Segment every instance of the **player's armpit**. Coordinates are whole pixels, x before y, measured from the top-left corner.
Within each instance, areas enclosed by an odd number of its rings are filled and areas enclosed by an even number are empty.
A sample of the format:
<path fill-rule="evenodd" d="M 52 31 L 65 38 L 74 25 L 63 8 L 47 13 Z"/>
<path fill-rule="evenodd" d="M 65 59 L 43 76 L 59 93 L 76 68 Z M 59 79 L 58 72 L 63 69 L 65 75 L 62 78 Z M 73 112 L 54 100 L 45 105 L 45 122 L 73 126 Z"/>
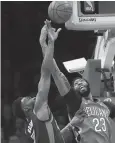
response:
<path fill-rule="evenodd" d="M 36 113 L 34 109 L 34 114 L 36 114 L 37 118 L 41 121 L 45 121 L 49 120 L 50 116 L 50 110 L 48 105 L 46 101 L 45 104 L 44 102 L 40 109 L 39 109 Z"/>
<path fill-rule="evenodd" d="M 111 102 L 107 101 L 102 102 L 109 108 L 110 112 L 110 116 L 111 118 L 115 118 L 115 104 Z"/>
<path fill-rule="evenodd" d="M 78 94 L 74 92 L 72 88 L 71 89 L 68 94 L 64 96 L 64 99 L 67 105 L 68 111 L 70 116 L 73 117 L 75 114 L 79 109 L 81 105 L 82 99 L 82 97 Z"/>
<path fill-rule="evenodd" d="M 36 98 L 34 109 L 34 112 L 38 118 L 39 119 L 43 121 L 48 120 L 49 118 L 49 108 L 47 103 L 49 90 L 50 86 L 50 79 L 51 81 L 50 77 L 50 73 L 49 75 L 45 76 L 42 75 L 40 79 L 39 85 L 38 88 L 38 92 Z"/>

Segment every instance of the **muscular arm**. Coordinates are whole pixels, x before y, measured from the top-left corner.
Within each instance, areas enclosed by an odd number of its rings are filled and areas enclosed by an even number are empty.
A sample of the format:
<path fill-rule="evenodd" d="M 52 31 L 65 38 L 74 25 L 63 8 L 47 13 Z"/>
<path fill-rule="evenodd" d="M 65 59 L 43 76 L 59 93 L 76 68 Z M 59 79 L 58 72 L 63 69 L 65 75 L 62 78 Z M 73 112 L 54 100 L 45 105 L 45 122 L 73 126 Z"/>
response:
<path fill-rule="evenodd" d="M 48 94 L 50 86 L 50 72 L 49 68 L 50 69 L 52 65 L 52 61 L 54 50 L 54 43 L 49 41 L 49 46 L 46 50 L 43 62 L 41 68 L 41 76 L 38 86 L 38 92 L 36 98 L 34 109 L 34 111 L 38 118 L 42 120 L 47 120 L 49 118 L 48 109 L 47 102 L 48 98 Z"/>
<path fill-rule="evenodd" d="M 55 82 L 56 85 L 61 96 L 63 96 L 67 94 L 70 90 L 71 87 L 70 86 L 69 82 L 65 76 L 60 70 L 58 67 L 56 62 L 54 58 L 53 60 L 53 63 L 51 69 L 51 73 Z M 43 57 L 46 49 L 47 49 L 48 45 L 46 43 L 46 38 L 47 34 L 46 30 L 46 26 L 44 26 L 41 31 L 40 40 L 39 41 L 42 48 Z"/>
<path fill-rule="evenodd" d="M 75 94 L 72 90 L 70 85 L 66 77 L 65 76 L 60 70 L 57 65 L 55 60 L 53 58 L 53 63 L 51 69 L 50 69 L 56 85 L 61 96 L 63 96 L 68 107 L 69 111 L 69 114 L 70 112 L 72 116 L 73 116 L 75 112 L 79 109 L 81 102 L 81 98 L 80 96 Z M 48 47 L 46 43 L 46 37 L 47 35 L 45 27 L 42 27 L 45 29 L 41 30 L 40 41 L 39 41 L 42 48 L 43 56 L 44 56 L 45 51 L 47 48 Z"/>

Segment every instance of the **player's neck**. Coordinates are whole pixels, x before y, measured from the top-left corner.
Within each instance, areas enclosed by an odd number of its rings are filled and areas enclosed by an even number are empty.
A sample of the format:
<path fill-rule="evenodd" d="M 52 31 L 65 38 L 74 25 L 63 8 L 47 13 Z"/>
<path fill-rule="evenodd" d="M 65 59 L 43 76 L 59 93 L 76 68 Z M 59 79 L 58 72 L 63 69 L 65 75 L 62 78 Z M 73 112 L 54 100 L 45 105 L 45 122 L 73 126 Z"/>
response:
<path fill-rule="evenodd" d="M 93 101 L 93 99 L 91 93 L 90 93 L 88 97 L 85 97 L 85 100 L 89 100 Z"/>

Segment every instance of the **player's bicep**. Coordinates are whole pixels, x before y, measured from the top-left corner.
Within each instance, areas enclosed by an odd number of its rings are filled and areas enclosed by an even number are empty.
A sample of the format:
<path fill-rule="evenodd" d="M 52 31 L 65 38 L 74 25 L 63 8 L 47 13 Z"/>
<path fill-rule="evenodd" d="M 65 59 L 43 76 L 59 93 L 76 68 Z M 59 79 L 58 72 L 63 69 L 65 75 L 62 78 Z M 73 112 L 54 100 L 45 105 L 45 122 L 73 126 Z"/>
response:
<path fill-rule="evenodd" d="M 64 99 L 67 105 L 69 115 L 72 117 L 75 115 L 76 111 L 78 111 L 81 105 L 82 99 L 82 97 L 78 94 L 73 91 L 73 89 L 71 89 L 68 94 L 64 96 Z"/>
<path fill-rule="evenodd" d="M 48 111 L 49 113 L 48 105 L 47 104 L 48 96 L 50 85 L 50 76 L 49 76 L 45 78 L 43 77 L 41 77 L 38 88 L 38 92 L 36 98 L 35 104 L 34 107 L 34 111 L 37 116 L 37 117 L 42 118 L 48 118 L 49 114 Z"/>

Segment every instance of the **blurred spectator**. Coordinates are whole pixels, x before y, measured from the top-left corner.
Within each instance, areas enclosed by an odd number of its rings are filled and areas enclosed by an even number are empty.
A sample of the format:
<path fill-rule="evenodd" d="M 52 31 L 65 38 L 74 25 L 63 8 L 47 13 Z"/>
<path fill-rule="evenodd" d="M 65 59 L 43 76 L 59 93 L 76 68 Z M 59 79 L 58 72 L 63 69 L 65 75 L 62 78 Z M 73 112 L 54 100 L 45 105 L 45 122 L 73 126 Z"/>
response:
<path fill-rule="evenodd" d="M 32 97 L 36 97 L 36 94 L 38 93 L 34 92 L 30 92 L 28 96 Z"/>
<path fill-rule="evenodd" d="M 13 81 L 14 85 L 14 89 L 18 89 L 19 88 L 20 76 L 20 72 L 15 72 L 14 75 L 14 83 Z"/>
<path fill-rule="evenodd" d="M 16 135 L 18 139 L 20 142 L 21 143 L 29 143 L 30 142 L 28 138 L 25 133 L 25 129 L 24 131 L 25 127 L 24 129 L 25 125 L 25 121 L 19 118 L 17 118 L 16 121 Z"/>
<path fill-rule="evenodd" d="M 19 90 L 17 88 L 14 92 L 14 99 L 15 99 L 22 96 L 21 95 L 21 94 Z"/>
<path fill-rule="evenodd" d="M 8 143 L 21 143 L 18 137 L 14 135 L 15 136 L 11 136 Z"/>
<path fill-rule="evenodd" d="M 11 120 L 12 116 L 12 111 L 11 104 L 9 100 L 9 96 L 7 92 L 5 92 L 4 95 L 4 99 L 3 103 L 4 101 L 3 106 L 3 113 L 4 119 L 7 123 L 8 122 Z"/>
<path fill-rule="evenodd" d="M 4 140 L 4 132 L 2 127 L 1 129 L 1 143 L 5 143 Z"/>
<path fill-rule="evenodd" d="M 9 99 L 9 95 L 6 93 L 5 92 L 4 97 L 2 100 L 2 122 L 4 134 L 4 138 L 7 142 L 9 139 L 9 138 L 13 133 L 13 127 L 14 123 L 13 125 L 12 111 L 11 104 Z"/>

